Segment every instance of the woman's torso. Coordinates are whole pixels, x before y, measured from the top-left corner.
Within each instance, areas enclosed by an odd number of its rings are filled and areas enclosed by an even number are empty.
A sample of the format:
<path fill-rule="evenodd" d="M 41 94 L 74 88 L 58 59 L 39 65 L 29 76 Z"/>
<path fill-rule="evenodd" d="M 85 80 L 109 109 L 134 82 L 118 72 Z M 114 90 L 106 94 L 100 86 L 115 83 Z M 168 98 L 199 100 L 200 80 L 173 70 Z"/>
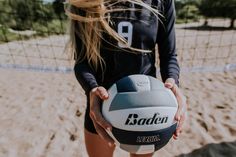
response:
<path fill-rule="evenodd" d="M 128 8 L 135 9 L 142 9 L 139 11 L 129 11 L 115 12 L 111 14 L 111 19 L 112 23 L 111 27 L 120 35 L 124 37 L 133 48 L 141 49 L 146 50 L 150 50 L 152 53 L 134 53 L 126 52 L 132 50 L 125 48 L 122 44 L 117 42 L 113 38 L 108 35 L 104 33 L 102 42 L 101 51 L 101 55 L 106 63 L 106 67 L 104 71 L 104 78 L 102 78 L 101 71 L 97 71 L 97 81 L 102 85 L 108 88 L 110 86 L 116 81 L 125 76 L 132 74 L 145 74 L 154 76 L 156 75 L 155 60 L 155 49 L 157 37 L 158 27 L 159 22 L 157 16 L 147 9 L 138 5 L 125 2 L 127 3 L 119 3 L 116 7 Z M 158 0 L 144 0 L 144 2 L 150 6 L 154 7 L 158 7 Z"/>

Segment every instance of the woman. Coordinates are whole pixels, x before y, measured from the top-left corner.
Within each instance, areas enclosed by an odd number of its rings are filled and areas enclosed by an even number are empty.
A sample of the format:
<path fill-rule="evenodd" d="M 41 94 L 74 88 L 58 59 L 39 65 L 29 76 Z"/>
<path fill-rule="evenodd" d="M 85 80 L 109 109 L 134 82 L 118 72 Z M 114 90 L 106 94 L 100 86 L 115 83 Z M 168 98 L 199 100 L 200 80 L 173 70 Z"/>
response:
<path fill-rule="evenodd" d="M 114 142 L 111 137 L 107 134 L 105 130 L 112 130 L 111 126 L 102 116 L 100 110 L 101 102 L 109 97 L 107 90 L 114 82 L 125 76 L 133 74 L 144 74 L 156 77 L 155 58 L 155 46 L 158 45 L 161 75 L 166 87 L 171 89 L 175 95 L 179 104 L 179 107 L 177 112 L 175 118 L 178 123 L 178 127 L 173 136 L 174 139 L 177 139 L 182 129 L 182 125 L 185 117 L 182 111 L 186 104 L 182 95 L 178 87 L 179 81 L 179 66 L 176 58 L 175 37 L 175 32 L 174 27 L 175 19 L 174 0 L 90 0 L 69 0 L 70 9 L 67 13 L 71 19 L 71 46 L 74 51 L 76 62 L 74 68 L 75 74 L 77 79 L 83 88 L 87 97 L 87 107 L 85 117 L 85 128 L 84 132 L 87 151 L 90 157 L 111 157 L 115 148 Z M 152 154 L 139 155 L 135 154 L 130 154 L 131 157 L 137 156 L 144 157 L 150 157 Z"/>

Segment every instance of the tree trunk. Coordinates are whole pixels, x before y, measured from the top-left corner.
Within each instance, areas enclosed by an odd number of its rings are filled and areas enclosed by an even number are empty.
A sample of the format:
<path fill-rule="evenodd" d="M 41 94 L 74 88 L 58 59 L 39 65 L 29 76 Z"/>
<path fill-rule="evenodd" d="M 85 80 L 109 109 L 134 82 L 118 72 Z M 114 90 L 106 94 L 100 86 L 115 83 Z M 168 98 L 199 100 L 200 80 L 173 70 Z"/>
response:
<path fill-rule="evenodd" d="M 234 24 L 235 20 L 234 18 L 232 19 L 231 20 L 230 28 L 234 28 Z"/>
<path fill-rule="evenodd" d="M 208 26 L 208 19 L 205 19 L 203 26 L 205 27 Z"/>

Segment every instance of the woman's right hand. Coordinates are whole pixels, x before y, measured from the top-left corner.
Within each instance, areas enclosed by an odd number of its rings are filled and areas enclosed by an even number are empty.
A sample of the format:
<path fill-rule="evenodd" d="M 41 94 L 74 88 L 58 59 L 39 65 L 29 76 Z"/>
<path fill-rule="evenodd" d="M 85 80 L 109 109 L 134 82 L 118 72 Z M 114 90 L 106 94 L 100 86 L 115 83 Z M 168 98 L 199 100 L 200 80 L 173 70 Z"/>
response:
<path fill-rule="evenodd" d="M 102 101 L 108 99 L 108 95 L 109 97 L 107 90 L 103 87 L 101 86 L 93 88 L 90 92 L 90 116 L 93 122 L 95 128 L 99 136 L 108 142 L 109 146 L 113 146 L 114 144 L 114 140 L 109 136 L 105 130 L 107 130 L 111 131 L 112 127 L 110 123 L 107 122 L 103 117 L 101 113 L 101 109 L 100 104 L 101 106 Z"/>

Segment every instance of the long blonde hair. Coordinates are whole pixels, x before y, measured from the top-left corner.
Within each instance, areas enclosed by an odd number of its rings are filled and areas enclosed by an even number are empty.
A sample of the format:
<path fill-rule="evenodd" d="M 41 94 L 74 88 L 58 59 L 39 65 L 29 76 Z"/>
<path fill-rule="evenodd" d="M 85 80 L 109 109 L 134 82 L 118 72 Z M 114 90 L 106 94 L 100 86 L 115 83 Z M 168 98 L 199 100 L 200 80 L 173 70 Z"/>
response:
<path fill-rule="evenodd" d="M 147 9 L 151 12 L 158 18 L 159 13 L 157 8 L 155 8 L 145 3 L 141 0 L 67 0 L 68 5 L 69 3 L 69 8 L 65 8 L 66 12 L 70 19 L 70 45 L 71 51 L 74 57 L 80 62 L 86 59 L 91 67 L 95 70 L 97 70 L 99 65 L 103 70 L 105 66 L 104 61 L 100 54 L 100 50 L 102 35 L 103 31 L 107 33 L 117 41 L 122 43 L 126 48 L 130 50 L 129 52 L 133 53 L 152 52 L 149 50 L 144 50 L 131 47 L 124 38 L 120 36 L 117 32 L 110 27 L 111 22 L 110 17 L 110 13 L 115 12 L 120 12 L 125 10 L 136 11 L 142 11 L 140 9 L 126 8 L 119 8 L 115 5 L 119 3 L 124 3 L 126 2 L 135 4 L 143 7 Z M 82 53 L 76 53 L 76 39 L 75 34 L 79 37 L 82 42 L 82 49 L 79 51 Z"/>

